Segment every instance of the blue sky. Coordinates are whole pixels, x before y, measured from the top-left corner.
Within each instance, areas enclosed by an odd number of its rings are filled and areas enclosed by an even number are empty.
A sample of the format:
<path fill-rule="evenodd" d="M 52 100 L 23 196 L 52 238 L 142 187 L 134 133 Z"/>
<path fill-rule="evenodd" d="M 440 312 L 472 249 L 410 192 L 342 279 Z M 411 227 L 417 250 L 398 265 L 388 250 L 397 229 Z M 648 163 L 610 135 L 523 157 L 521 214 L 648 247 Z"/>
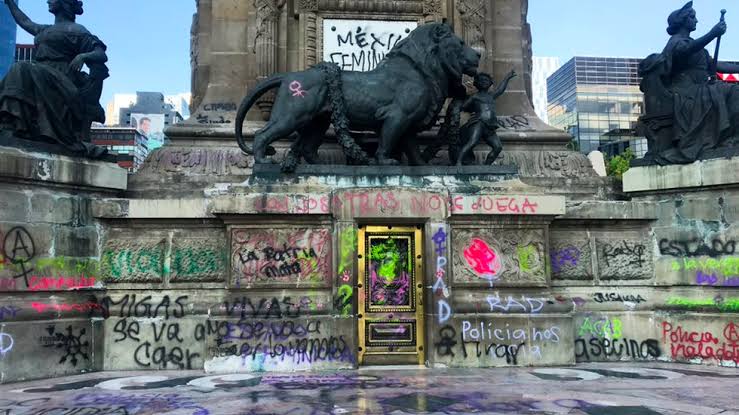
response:
<path fill-rule="evenodd" d="M 190 91 L 190 26 L 195 7 L 195 0 L 85 0 L 85 14 L 77 19 L 109 46 L 111 77 L 106 81 L 102 101 L 104 106 L 115 92 L 156 91 L 171 94 Z M 575 55 L 642 57 L 661 50 L 668 37 L 665 31 L 667 14 L 684 4 L 684 0 L 530 0 L 529 20 L 532 25 L 534 55 L 539 56 L 558 56 L 563 62 Z M 729 31 L 722 41 L 721 58 L 729 60 L 739 60 L 739 7 L 731 8 L 736 0 L 694 0 L 699 20 L 698 34 L 702 35 L 717 22 L 722 7 L 730 9 L 727 15 Z M 21 0 L 21 7 L 35 22 L 51 24 L 53 16 L 49 14 L 45 0 Z M 32 38 L 19 29 L 18 42 L 31 43 Z M 708 49 L 713 53 L 712 44 Z"/>
<path fill-rule="evenodd" d="M 108 45 L 110 76 L 105 82 L 101 101 L 104 106 L 115 93 L 125 93 L 139 91 L 155 91 L 172 94 L 190 91 L 190 29 L 196 0 L 84 0 L 85 13 L 76 20 Z M 49 14 L 46 0 L 20 0 L 20 7 L 36 22 L 48 24 L 53 22 L 53 15 Z M 33 43 L 32 37 L 19 28 L 17 43 Z"/>
<path fill-rule="evenodd" d="M 661 51 L 667 41 L 666 22 L 670 12 L 683 6 L 688 0 L 530 0 L 528 21 L 532 24 L 533 50 L 535 56 L 558 56 L 562 63 L 574 56 L 607 56 L 643 58 L 652 53 Z M 695 0 L 694 4 L 699 22 L 695 35 L 702 36 L 719 21 L 721 8 L 729 9 L 726 18 L 728 30 L 722 39 L 720 60 L 739 60 L 739 7 L 731 7 L 738 4 L 735 0 Z M 708 48 L 712 56 L 715 47 L 712 43 Z"/>

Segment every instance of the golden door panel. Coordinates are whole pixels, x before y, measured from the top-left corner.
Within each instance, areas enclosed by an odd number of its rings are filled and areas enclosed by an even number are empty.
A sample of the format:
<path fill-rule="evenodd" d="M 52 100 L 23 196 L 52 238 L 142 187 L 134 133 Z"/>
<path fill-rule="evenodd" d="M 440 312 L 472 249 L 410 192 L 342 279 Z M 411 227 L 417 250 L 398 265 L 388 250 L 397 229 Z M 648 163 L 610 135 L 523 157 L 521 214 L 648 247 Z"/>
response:
<path fill-rule="evenodd" d="M 423 344 L 423 308 L 421 287 L 423 282 L 421 230 L 409 227 L 381 226 L 360 227 L 358 242 L 359 277 L 358 281 L 359 303 L 359 337 L 360 341 L 359 360 L 360 364 L 424 364 Z"/>

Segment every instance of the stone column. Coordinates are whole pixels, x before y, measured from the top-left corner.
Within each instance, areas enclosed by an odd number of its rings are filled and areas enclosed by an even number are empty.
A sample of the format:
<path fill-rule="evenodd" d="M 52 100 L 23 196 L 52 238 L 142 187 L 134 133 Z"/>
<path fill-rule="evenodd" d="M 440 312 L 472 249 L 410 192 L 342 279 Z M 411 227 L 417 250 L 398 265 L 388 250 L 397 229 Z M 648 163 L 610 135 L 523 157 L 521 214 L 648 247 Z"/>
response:
<path fill-rule="evenodd" d="M 211 26 L 211 0 L 196 0 L 197 10 L 193 17 L 191 29 L 191 84 L 192 100 L 190 104 L 192 109 L 200 107 L 207 88 L 210 65 L 210 35 L 209 31 Z"/>
<path fill-rule="evenodd" d="M 279 22 L 286 0 L 256 0 L 256 32 L 252 46 L 252 52 L 255 56 L 256 60 L 256 79 L 250 83 L 250 87 L 272 75 L 278 71 L 279 35 Z M 257 103 L 261 110 L 265 121 L 268 119 L 273 99 L 273 94 L 269 94 Z"/>
<path fill-rule="evenodd" d="M 247 82 L 254 77 L 254 66 L 255 26 L 249 23 L 254 21 L 254 3 L 247 1 L 225 0 L 199 0 L 197 15 L 194 19 L 193 32 L 197 32 L 197 37 L 192 43 L 196 50 L 192 52 L 197 65 L 193 77 L 194 109 L 189 123 L 209 128 L 226 127 L 233 130 L 233 121 L 238 103 L 245 94 Z"/>
<path fill-rule="evenodd" d="M 498 101 L 497 109 L 500 115 L 523 115 L 529 118 L 536 116 L 532 105 L 527 94 L 526 81 L 526 67 L 525 62 L 527 58 L 524 53 L 524 42 L 527 25 L 525 21 L 528 0 L 487 0 L 488 4 L 493 3 L 486 14 L 485 35 L 487 41 L 488 54 L 492 54 L 492 60 L 486 60 L 483 70 L 490 71 L 496 80 L 501 80 L 512 68 L 520 75 L 512 80 L 507 91 Z"/>

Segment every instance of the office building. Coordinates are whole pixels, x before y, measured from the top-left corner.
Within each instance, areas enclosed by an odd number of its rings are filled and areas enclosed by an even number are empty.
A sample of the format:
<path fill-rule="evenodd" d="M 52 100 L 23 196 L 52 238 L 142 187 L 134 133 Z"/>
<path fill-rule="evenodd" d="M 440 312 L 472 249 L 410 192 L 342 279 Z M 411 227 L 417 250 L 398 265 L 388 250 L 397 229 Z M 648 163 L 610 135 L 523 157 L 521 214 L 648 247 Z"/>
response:
<path fill-rule="evenodd" d="M 147 139 L 134 128 L 126 127 L 92 126 L 91 135 L 91 140 L 92 144 L 108 148 L 109 152 L 117 156 L 117 164 L 132 173 L 139 169 L 148 154 Z"/>
<path fill-rule="evenodd" d="M 537 115 L 543 122 L 548 122 L 548 108 L 547 85 L 547 78 L 553 74 L 560 66 L 560 62 L 559 58 L 553 57 L 533 57 L 532 86 L 532 102 Z"/>
<path fill-rule="evenodd" d="M 133 94 L 115 94 L 112 100 L 107 104 L 107 124 L 113 126 L 128 127 L 136 129 L 149 140 L 147 146 L 150 151 L 162 146 L 165 140 L 164 131 L 168 126 L 182 122 L 184 118 L 177 108 L 186 106 L 184 98 L 175 96 L 168 99 L 160 92 L 137 92 Z"/>
<path fill-rule="evenodd" d="M 174 110 L 178 112 L 185 121 L 190 117 L 190 105 L 192 93 L 188 92 L 183 93 L 172 95 L 165 95 L 165 102 L 173 106 Z"/>
<path fill-rule="evenodd" d="M 610 156 L 618 154 L 629 147 L 639 157 L 646 153 L 646 139 L 635 135 L 636 124 L 643 111 L 643 95 L 639 88 L 641 79 L 638 75 L 638 66 L 641 60 L 633 58 L 575 57 L 566 63 L 548 78 L 548 115 L 550 124 L 563 129 L 572 134 L 574 147 L 586 154 L 599 149 Z"/>
<path fill-rule="evenodd" d="M 548 115 L 550 124 L 568 131 L 574 137 L 573 142 L 574 146 L 586 154 L 594 150 L 601 150 L 608 156 L 618 155 L 629 148 L 639 157 L 643 156 L 647 150 L 646 138 L 636 136 L 635 129 L 636 124 L 643 111 L 643 95 L 639 88 L 641 79 L 638 75 L 638 66 L 642 59 L 628 58 L 574 57 L 548 78 Z M 726 82 L 739 82 L 739 74 L 718 74 L 718 78 Z"/>
<path fill-rule="evenodd" d="M 0 78 L 4 77 L 7 73 L 12 65 L 15 61 L 16 37 L 17 33 L 17 26 L 8 8 L 4 3 L 0 2 Z"/>
<path fill-rule="evenodd" d="M 16 44 L 15 47 L 15 59 L 14 57 L 15 62 L 26 61 L 35 61 L 36 47 L 34 44 Z"/>

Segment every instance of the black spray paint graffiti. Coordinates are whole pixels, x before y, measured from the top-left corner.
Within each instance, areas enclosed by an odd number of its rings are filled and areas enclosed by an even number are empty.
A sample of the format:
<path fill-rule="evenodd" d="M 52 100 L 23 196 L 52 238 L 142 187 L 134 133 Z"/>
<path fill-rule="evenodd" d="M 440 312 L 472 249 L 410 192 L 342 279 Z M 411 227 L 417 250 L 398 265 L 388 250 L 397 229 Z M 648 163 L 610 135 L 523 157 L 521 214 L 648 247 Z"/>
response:
<path fill-rule="evenodd" d="M 523 115 L 513 115 L 511 116 L 497 116 L 498 123 L 501 128 L 515 130 L 525 130 L 532 129 L 528 118 Z"/>
<path fill-rule="evenodd" d="M 193 352 L 188 348 L 182 346 L 184 340 L 179 322 L 155 322 L 143 323 L 136 321 L 130 321 L 125 318 L 118 321 L 113 328 L 114 336 L 114 343 L 126 341 L 134 342 L 137 346 L 133 352 L 133 360 L 141 367 L 165 369 L 169 368 L 182 369 L 193 369 L 199 367 L 192 363 L 200 358 L 200 354 Z M 143 325 L 144 330 L 149 329 L 154 341 L 142 341 L 140 337 Z"/>
<path fill-rule="evenodd" d="M 263 322 L 259 321 L 219 322 L 215 326 L 207 325 L 207 333 L 216 333 L 220 336 L 215 343 L 219 346 L 208 351 L 214 356 L 241 356 L 245 365 L 248 358 L 254 361 L 267 358 L 277 361 L 290 361 L 294 364 L 310 363 L 322 361 L 340 361 L 353 362 L 354 358 L 352 352 L 343 335 L 335 336 L 331 335 L 325 336 L 321 334 L 321 321 L 295 322 L 290 320 Z M 206 331 L 205 326 L 198 335 L 203 335 Z"/>
<path fill-rule="evenodd" d="M 613 292 L 607 293 L 602 293 L 598 292 L 593 294 L 593 300 L 598 303 L 613 302 L 629 302 L 639 304 L 646 301 L 641 295 L 624 295 Z"/>
<path fill-rule="evenodd" d="M 439 334 L 440 340 L 435 344 L 437 356 L 448 356 L 455 357 L 454 348 L 457 344 L 456 337 L 456 330 L 451 326 L 448 325 L 440 329 Z"/>
<path fill-rule="evenodd" d="M 262 274 L 271 279 L 294 275 L 300 275 L 304 272 L 300 263 L 308 259 L 313 259 L 319 256 L 313 247 L 304 249 L 294 246 L 291 247 L 284 243 L 281 248 L 277 247 L 266 247 L 260 252 L 254 251 L 239 252 L 239 260 L 243 265 L 253 262 L 259 263 L 263 262 L 259 271 Z"/>
<path fill-rule="evenodd" d="M 3 252 L 5 259 L 17 268 L 20 268 L 20 272 L 12 277 L 16 279 L 24 278 L 27 287 L 30 287 L 28 276 L 35 270 L 29 267 L 30 261 L 34 259 L 36 252 L 35 244 L 33 239 L 29 232 L 24 227 L 14 227 L 6 234 L 3 243 Z"/>
<path fill-rule="evenodd" d="M 125 318 L 129 317 L 150 318 L 162 318 L 169 321 L 170 317 L 181 318 L 185 315 L 185 302 L 189 296 L 178 296 L 173 303 L 168 295 L 163 296 L 161 300 L 152 302 L 152 296 L 144 296 L 138 302 L 136 294 L 123 296 L 115 300 L 110 297 L 105 297 L 100 303 L 105 318 L 111 317 L 116 317 Z"/>
<path fill-rule="evenodd" d="M 730 240 L 725 242 L 719 239 L 712 240 L 710 244 L 706 244 L 703 240 L 696 238 L 689 240 L 677 240 L 661 239 L 659 243 L 660 254 L 677 257 L 695 257 L 702 256 L 717 257 L 725 255 L 733 255 L 736 251 L 736 241 Z"/>
<path fill-rule="evenodd" d="M 90 361 L 88 352 L 90 345 L 89 341 L 85 339 L 86 332 L 86 328 L 80 328 L 77 335 L 71 325 L 66 328 L 66 334 L 56 331 L 56 326 L 49 326 L 46 330 L 50 336 L 43 336 L 39 339 L 43 347 L 61 349 L 64 351 L 64 355 L 60 358 L 59 363 L 65 363 L 68 359 L 73 366 L 77 366 L 79 361 L 78 357 Z"/>
<path fill-rule="evenodd" d="M 294 302 L 291 297 L 285 297 L 281 300 L 275 297 L 269 299 L 267 298 L 253 299 L 244 296 L 239 299 L 234 299 L 230 302 L 227 300 L 223 302 L 228 316 L 234 316 L 239 315 L 241 320 L 246 318 L 259 319 L 266 319 L 273 318 L 277 319 L 288 318 L 296 318 L 305 313 L 313 302 L 307 297 L 303 297 Z"/>
<path fill-rule="evenodd" d="M 374 69 L 377 65 L 394 46 L 403 38 L 402 34 L 391 33 L 387 34 L 367 32 L 361 27 L 357 27 L 355 32 L 350 31 L 343 35 L 337 32 L 337 28 L 332 26 L 331 31 L 336 33 L 336 41 L 339 48 L 345 45 L 350 45 L 360 49 L 351 53 L 339 52 L 334 52 L 329 55 L 329 60 L 334 63 L 338 64 L 342 70 L 355 71 L 366 71 Z M 405 34 L 409 33 L 411 29 L 405 29 Z"/>
<path fill-rule="evenodd" d="M 592 338 L 588 340 L 581 338 L 575 340 L 575 351 L 577 362 L 586 362 L 591 361 L 591 358 L 604 358 L 615 357 L 620 358 L 625 354 L 626 356 L 636 360 L 655 359 L 661 356 L 661 352 L 658 341 L 654 339 L 648 339 L 641 342 L 637 340 L 622 338 L 617 339 L 597 338 Z"/>
<path fill-rule="evenodd" d="M 635 265 L 641 268 L 645 263 L 646 246 L 636 243 L 630 244 L 626 241 L 624 241 L 620 244 L 613 245 L 606 243 L 604 244 L 602 250 L 603 258 L 607 266 L 611 266 L 614 259 L 618 260 L 620 259 L 625 260 L 627 265 Z"/>

